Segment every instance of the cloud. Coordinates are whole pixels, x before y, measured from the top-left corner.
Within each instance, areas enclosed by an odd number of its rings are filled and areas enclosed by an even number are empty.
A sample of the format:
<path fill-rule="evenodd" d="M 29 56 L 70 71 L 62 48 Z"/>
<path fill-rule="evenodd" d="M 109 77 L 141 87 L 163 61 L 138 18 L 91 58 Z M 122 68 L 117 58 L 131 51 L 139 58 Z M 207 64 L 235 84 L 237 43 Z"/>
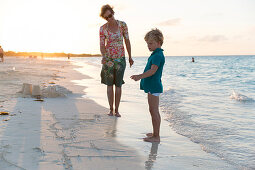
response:
<path fill-rule="evenodd" d="M 174 26 L 179 24 L 181 20 L 180 18 L 173 18 L 175 19 L 170 19 L 166 21 L 164 21 L 160 23 L 159 24 L 159 25 L 164 26 Z"/>
<path fill-rule="evenodd" d="M 228 40 L 228 38 L 226 36 L 222 35 L 208 35 L 203 37 L 196 40 L 199 40 L 197 41 L 206 42 L 218 42 L 226 40 Z"/>

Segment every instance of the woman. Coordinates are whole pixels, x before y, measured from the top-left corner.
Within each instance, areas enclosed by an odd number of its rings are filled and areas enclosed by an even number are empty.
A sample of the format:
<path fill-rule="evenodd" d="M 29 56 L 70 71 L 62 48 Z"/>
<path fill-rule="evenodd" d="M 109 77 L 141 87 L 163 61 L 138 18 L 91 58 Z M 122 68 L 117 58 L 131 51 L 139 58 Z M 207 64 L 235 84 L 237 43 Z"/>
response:
<path fill-rule="evenodd" d="M 123 43 L 123 38 L 124 38 L 129 58 L 130 68 L 134 62 L 131 56 L 131 47 L 129 39 L 128 30 L 126 23 L 122 21 L 115 20 L 114 16 L 114 12 L 112 7 L 108 5 L 104 5 L 101 9 L 101 13 L 100 16 L 108 22 L 100 27 L 100 49 L 102 56 L 102 64 L 103 64 L 101 72 L 101 83 L 106 84 L 107 86 L 107 93 L 110 110 L 109 116 L 113 116 L 113 110 L 114 96 L 113 85 L 115 85 L 115 117 L 121 117 L 118 110 L 121 97 L 121 87 L 124 83 L 123 78 L 126 65 L 125 56 L 125 51 Z"/>

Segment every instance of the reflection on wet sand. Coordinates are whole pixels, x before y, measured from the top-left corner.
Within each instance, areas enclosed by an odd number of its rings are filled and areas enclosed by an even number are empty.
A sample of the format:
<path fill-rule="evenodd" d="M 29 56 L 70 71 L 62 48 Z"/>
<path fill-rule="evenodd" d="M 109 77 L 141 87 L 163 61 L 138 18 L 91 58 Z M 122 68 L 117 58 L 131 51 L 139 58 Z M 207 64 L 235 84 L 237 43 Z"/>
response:
<path fill-rule="evenodd" d="M 112 117 L 114 118 L 113 123 L 114 124 L 112 124 L 107 128 L 105 132 L 105 136 L 110 137 L 116 137 L 117 127 L 116 129 L 117 125 L 117 119 L 119 118 L 116 118 Z"/>
<path fill-rule="evenodd" d="M 151 146 L 151 150 L 149 156 L 148 155 L 148 159 L 149 160 L 145 161 L 145 167 L 147 170 L 151 170 L 155 161 L 156 161 L 157 156 L 158 148 L 159 143 L 155 142 L 153 142 Z"/>

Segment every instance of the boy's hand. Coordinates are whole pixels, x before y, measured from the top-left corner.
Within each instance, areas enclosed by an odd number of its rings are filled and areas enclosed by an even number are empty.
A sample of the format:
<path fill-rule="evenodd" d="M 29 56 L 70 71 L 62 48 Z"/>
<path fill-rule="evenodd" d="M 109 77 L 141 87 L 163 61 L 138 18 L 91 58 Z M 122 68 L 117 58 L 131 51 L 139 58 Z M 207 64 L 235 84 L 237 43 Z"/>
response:
<path fill-rule="evenodd" d="M 136 81 L 140 80 L 141 78 L 141 76 L 139 75 L 132 75 L 130 78 Z"/>

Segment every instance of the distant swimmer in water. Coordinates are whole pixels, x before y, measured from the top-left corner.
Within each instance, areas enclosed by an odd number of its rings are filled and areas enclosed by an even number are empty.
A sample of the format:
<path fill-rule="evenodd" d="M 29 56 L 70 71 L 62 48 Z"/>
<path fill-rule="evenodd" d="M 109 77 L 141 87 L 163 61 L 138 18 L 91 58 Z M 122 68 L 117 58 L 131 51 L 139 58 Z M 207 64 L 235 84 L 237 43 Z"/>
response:
<path fill-rule="evenodd" d="M 192 62 L 195 62 L 194 57 L 192 57 Z"/>

